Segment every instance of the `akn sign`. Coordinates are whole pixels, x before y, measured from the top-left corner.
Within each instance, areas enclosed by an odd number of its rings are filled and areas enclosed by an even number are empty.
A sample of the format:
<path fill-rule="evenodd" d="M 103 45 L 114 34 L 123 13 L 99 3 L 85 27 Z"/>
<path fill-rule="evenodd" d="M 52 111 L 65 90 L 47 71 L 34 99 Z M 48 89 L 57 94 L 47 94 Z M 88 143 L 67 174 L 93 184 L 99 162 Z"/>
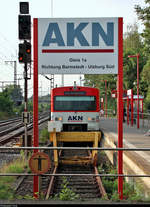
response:
<path fill-rule="evenodd" d="M 118 18 L 67 18 L 63 19 L 57 18 L 56 19 L 52 18 L 38 18 L 36 28 L 34 28 L 35 33 L 34 37 L 34 49 L 37 50 L 38 56 L 38 73 L 43 74 L 118 74 L 118 48 L 119 44 L 118 39 Z M 36 44 L 35 39 L 37 42 Z"/>
<path fill-rule="evenodd" d="M 101 18 L 59 19 L 40 19 L 34 18 L 33 26 L 34 36 L 33 42 L 34 48 L 34 69 L 33 76 L 34 80 L 33 97 L 33 143 L 34 147 L 38 147 L 39 143 L 38 124 L 38 74 L 109 74 L 117 74 L 117 103 L 118 109 L 117 113 L 118 121 L 118 148 L 123 148 L 123 72 L 123 17 L 117 18 Z M 123 174 L 123 150 L 118 150 L 118 175 Z M 118 193 L 120 199 L 123 199 L 123 176 L 118 176 Z M 34 195 L 36 198 L 39 191 L 38 176 L 34 176 L 34 187 L 33 189 Z M 34 154 L 37 150 L 37 149 L 34 150 Z"/>

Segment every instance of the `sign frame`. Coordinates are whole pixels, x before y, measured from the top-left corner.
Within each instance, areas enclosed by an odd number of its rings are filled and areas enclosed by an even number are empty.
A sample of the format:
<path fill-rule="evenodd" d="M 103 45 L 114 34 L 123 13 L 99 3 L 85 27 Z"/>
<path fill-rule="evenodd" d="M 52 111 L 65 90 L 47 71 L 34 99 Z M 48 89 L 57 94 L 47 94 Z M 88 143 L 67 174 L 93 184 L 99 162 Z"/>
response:
<path fill-rule="evenodd" d="M 123 92 L 123 19 L 122 17 L 118 17 L 118 59 L 117 57 L 118 64 L 117 83 L 118 81 L 117 87 L 118 85 L 117 91 L 118 95 L 117 96 L 117 105 L 118 129 L 118 146 L 119 148 L 123 148 L 123 98 L 122 100 Z M 38 147 L 39 142 L 38 125 L 38 66 L 39 68 L 38 58 L 38 18 L 34 18 L 33 23 L 33 40 L 34 48 L 33 46 L 34 52 L 34 65 L 33 80 L 34 84 L 33 93 L 33 127 L 34 147 Z M 118 180 L 118 191 L 119 197 L 122 201 L 123 197 L 123 151 L 119 149 L 118 154 L 118 175 L 119 173 Z M 34 176 L 34 185 L 33 190 L 35 198 L 36 196 L 38 191 L 39 191 L 38 187 L 39 185 L 38 180 L 38 176 Z M 39 150 L 34 150 L 34 153 L 38 151 Z"/>
<path fill-rule="evenodd" d="M 118 17 L 108 17 L 104 18 L 37 18 L 37 27 L 38 61 L 38 73 L 41 74 L 118 74 Z"/>

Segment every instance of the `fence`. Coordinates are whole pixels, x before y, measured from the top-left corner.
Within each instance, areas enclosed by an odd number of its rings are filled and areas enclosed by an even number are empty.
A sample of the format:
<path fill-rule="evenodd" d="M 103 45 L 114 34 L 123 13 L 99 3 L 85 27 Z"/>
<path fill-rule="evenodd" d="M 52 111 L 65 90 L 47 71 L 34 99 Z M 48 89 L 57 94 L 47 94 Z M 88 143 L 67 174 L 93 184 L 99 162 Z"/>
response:
<path fill-rule="evenodd" d="M 8 147 L 0 147 L 0 150 L 19 150 L 19 151 L 22 150 L 93 150 L 110 151 L 150 151 L 150 148 L 113 148 L 93 147 L 95 148 L 91 147 L 20 147 L 16 148 Z M 26 173 L 0 173 L 0 176 L 42 176 L 40 175 L 49 176 L 81 176 L 81 174 L 48 174 L 44 174 Z M 150 177 L 150 173 L 149 175 L 141 175 L 143 174 L 137 175 L 133 174 L 129 175 L 125 174 L 82 174 L 82 176 L 91 176 L 108 177 Z"/>

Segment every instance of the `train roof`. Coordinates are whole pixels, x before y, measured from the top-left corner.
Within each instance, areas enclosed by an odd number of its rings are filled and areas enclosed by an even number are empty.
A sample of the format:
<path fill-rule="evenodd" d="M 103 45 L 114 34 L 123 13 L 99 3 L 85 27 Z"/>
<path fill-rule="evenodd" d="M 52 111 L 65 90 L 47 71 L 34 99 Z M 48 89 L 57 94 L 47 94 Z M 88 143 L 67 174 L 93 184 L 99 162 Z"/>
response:
<path fill-rule="evenodd" d="M 64 86 L 62 87 L 57 87 L 52 89 L 52 90 L 56 89 L 54 90 L 61 89 L 73 89 L 74 87 L 74 91 L 75 89 L 76 91 L 75 86 Z M 93 89 L 98 90 L 100 89 L 92 87 L 86 86 L 76 86 L 77 89 Z"/>

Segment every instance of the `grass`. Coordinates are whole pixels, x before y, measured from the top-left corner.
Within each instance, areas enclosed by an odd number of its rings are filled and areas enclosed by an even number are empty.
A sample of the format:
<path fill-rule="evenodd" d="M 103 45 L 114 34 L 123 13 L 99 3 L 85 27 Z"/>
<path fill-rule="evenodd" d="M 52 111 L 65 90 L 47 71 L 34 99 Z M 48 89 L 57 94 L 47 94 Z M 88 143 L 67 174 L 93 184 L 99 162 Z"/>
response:
<path fill-rule="evenodd" d="M 12 186 L 13 183 L 15 182 L 16 178 L 15 176 L 1 176 L 0 179 L 0 199 L 6 199 L 10 200 L 14 198 L 15 198 L 15 194 L 14 190 Z M 12 162 L 13 163 L 6 164 L 1 168 L 0 173 L 23 173 L 25 168 L 26 165 L 27 167 L 27 162 L 24 157 L 25 156 L 21 155 L 21 158 L 18 159 Z"/>
<path fill-rule="evenodd" d="M 69 182 L 68 182 L 66 177 L 64 175 L 63 180 L 61 186 L 62 188 L 60 193 L 56 195 L 54 199 L 55 199 L 59 198 L 57 199 L 66 201 L 68 200 L 69 201 L 74 200 L 79 198 L 79 195 L 74 192 L 73 191 L 73 190 L 68 187 Z"/>
<path fill-rule="evenodd" d="M 102 182 L 103 184 L 109 199 L 110 200 L 115 201 L 119 201 L 118 190 L 118 177 L 113 177 L 113 176 L 111 177 L 102 177 Z M 124 178 L 123 193 L 123 198 L 124 200 L 133 201 L 144 201 L 143 198 L 142 192 L 139 186 L 136 190 L 134 187 L 134 186 L 129 183 L 126 182 Z M 98 167 L 98 169 L 99 173 L 104 174 L 117 174 L 117 169 L 112 166 L 110 162 L 106 161 L 106 156 L 103 152 L 101 155 L 101 160 L 104 160 L 104 162 L 102 162 L 101 166 Z"/>
<path fill-rule="evenodd" d="M 39 138 L 39 142 L 43 144 L 46 144 L 48 142 L 49 138 L 49 133 L 46 127 L 45 129 L 41 130 Z"/>

